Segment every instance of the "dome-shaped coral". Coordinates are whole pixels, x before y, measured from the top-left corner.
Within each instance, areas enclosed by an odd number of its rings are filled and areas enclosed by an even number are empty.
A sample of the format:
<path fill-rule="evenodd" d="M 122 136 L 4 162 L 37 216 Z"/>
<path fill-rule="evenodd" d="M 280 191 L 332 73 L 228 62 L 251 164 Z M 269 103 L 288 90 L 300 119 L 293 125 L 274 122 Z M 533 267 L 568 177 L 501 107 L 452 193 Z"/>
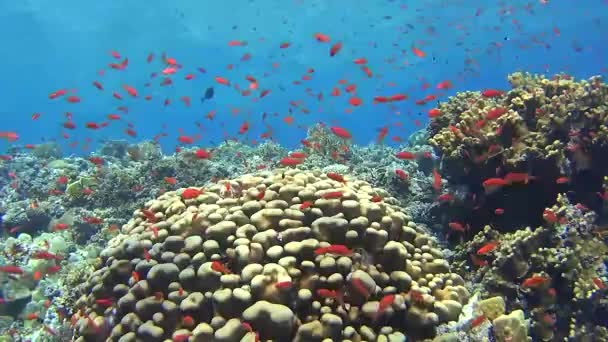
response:
<path fill-rule="evenodd" d="M 108 338 L 114 341 L 161 341 L 169 339 L 176 341 L 255 341 L 256 335 L 261 339 L 306 341 L 323 339 L 375 340 L 381 334 L 391 339 L 404 340 L 404 335 L 432 337 L 438 324 L 456 319 L 469 296 L 461 277 L 451 272 L 447 262 L 428 236 L 396 205 L 397 201 L 384 191 L 357 180 L 335 181 L 319 171 L 280 170 L 249 175 L 203 188 L 191 188 L 168 192 L 146 204 L 146 209 L 138 210 L 102 253 L 103 266 L 87 280 L 82 297 L 76 302 L 74 319 L 78 341 L 90 341 Z"/>

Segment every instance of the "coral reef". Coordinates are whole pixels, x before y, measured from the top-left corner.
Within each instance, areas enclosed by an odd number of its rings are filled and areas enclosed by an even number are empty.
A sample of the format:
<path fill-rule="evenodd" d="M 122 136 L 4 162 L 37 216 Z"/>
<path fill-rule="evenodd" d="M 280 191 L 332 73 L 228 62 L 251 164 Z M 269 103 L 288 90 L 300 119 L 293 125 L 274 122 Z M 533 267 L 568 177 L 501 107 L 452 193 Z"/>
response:
<path fill-rule="evenodd" d="M 469 296 L 461 277 L 452 272 L 441 251 L 434 246 L 431 238 L 394 204 L 398 202 L 385 191 L 348 177 L 341 181 L 317 171 L 279 170 L 249 174 L 200 188 L 184 188 L 166 192 L 133 213 L 133 217 L 101 254 L 102 265 L 83 285 L 83 295 L 76 303 L 74 317 L 77 341 L 94 340 L 104 336 L 123 341 L 141 339 L 160 341 L 166 338 L 204 340 L 237 340 L 243 337 L 295 341 L 324 338 L 353 340 L 404 339 L 403 333 L 413 337 L 433 337 L 437 324 L 456 320 Z"/>
<path fill-rule="evenodd" d="M 602 316 L 606 309 L 606 262 L 608 255 L 608 248 L 602 235 L 593 224 L 596 214 L 579 204 L 571 205 L 566 197 L 560 194 L 556 205 L 545 210 L 545 224 L 535 229 L 526 228 L 512 233 L 501 233 L 487 226 L 469 242 L 456 249 L 453 264 L 460 274 L 468 274 L 467 279 L 476 284 L 474 291 L 479 291 L 485 296 L 503 296 L 506 300 L 508 310 L 525 309 L 532 321 L 530 333 L 537 340 L 557 340 L 565 338 L 583 339 L 606 330 Z M 488 310 L 480 309 L 489 318 Z"/>
<path fill-rule="evenodd" d="M 566 75 L 557 75 L 550 79 L 544 77 L 516 72 L 508 77 L 513 89 L 507 92 L 489 89 L 481 92 L 461 92 L 438 106 L 439 114 L 434 117 L 428 129 L 430 135 L 429 143 L 434 146 L 442 160 L 442 173 L 454 184 L 466 185 L 476 196 L 476 202 L 468 206 L 479 208 L 469 216 L 473 227 L 480 227 L 495 220 L 494 210 L 498 207 L 511 214 L 510 219 L 498 223 L 503 231 L 530 224 L 535 226 L 541 223 L 541 214 L 544 208 L 553 204 L 558 193 L 570 192 L 571 199 L 597 211 L 602 205 L 596 194 L 608 169 L 608 161 L 603 157 L 608 151 L 608 132 L 604 123 L 608 120 L 608 87 L 599 76 L 578 82 Z"/>

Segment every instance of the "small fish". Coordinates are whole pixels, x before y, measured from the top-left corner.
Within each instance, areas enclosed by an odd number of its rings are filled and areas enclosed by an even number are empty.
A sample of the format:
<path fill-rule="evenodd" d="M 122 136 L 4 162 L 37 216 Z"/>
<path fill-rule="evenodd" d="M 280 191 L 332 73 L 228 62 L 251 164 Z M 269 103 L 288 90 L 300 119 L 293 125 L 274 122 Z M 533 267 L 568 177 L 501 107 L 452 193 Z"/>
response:
<path fill-rule="evenodd" d="M 434 169 L 432 170 L 433 174 L 433 182 L 432 186 L 437 192 L 441 191 L 442 182 L 441 175 L 436 171 L 438 170 Z"/>
<path fill-rule="evenodd" d="M 188 188 L 184 190 L 181 195 L 182 199 L 193 199 L 198 197 L 202 192 L 203 191 L 193 188 Z"/>
<path fill-rule="evenodd" d="M 334 254 L 338 255 L 347 256 L 352 255 L 353 251 L 346 246 L 344 245 L 335 244 L 325 247 L 320 247 L 314 250 L 315 255 L 330 254 Z"/>
<path fill-rule="evenodd" d="M 304 159 L 300 158 L 284 157 L 286 158 L 282 158 L 279 162 L 282 166 L 296 166 L 304 162 Z"/>
<path fill-rule="evenodd" d="M 498 247 L 498 242 L 494 241 L 492 241 L 485 244 L 480 248 L 476 251 L 477 255 L 485 255 L 492 252 L 493 251 Z"/>
<path fill-rule="evenodd" d="M 333 172 L 330 172 L 326 174 L 328 178 L 339 182 L 346 183 L 346 182 L 343 176 L 337 173 Z"/>
<path fill-rule="evenodd" d="M 58 255 L 51 253 L 47 251 L 37 251 L 31 255 L 31 258 L 35 259 L 54 260 L 58 261 L 62 260 L 62 257 Z"/>
<path fill-rule="evenodd" d="M 592 279 L 592 281 L 597 288 L 601 290 L 606 289 L 607 287 L 604 283 L 599 277 L 596 277 Z"/>
<path fill-rule="evenodd" d="M 345 139 L 350 139 L 352 136 L 350 132 L 344 128 L 333 126 L 335 127 L 330 127 L 331 132 L 338 137 Z"/>
<path fill-rule="evenodd" d="M 23 270 L 18 266 L 12 265 L 3 265 L 5 266 L 0 266 L 0 271 L 1 273 L 18 274 L 23 274 Z"/>
<path fill-rule="evenodd" d="M 452 194 L 448 193 L 443 193 L 445 194 L 442 194 L 437 197 L 437 201 L 442 202 L 448 202 L 454 200 L 454 196 Z"/>
<path fill-rule="evenodd" d="M 395 154 L 396 159 L 397 158 L 403 160 L 412 160 L 416 158 L 415 154 L 411 152 L 407 151 L 401 151 Z"/>
<path fill-rule="evenodd" d="M 330 57 L 334 57 L 342 48 L 342 44 L 341 42 L 337 42 L 331 47 L 330 52 Z"/>
<path fill-rule="evenodd" d="M 403 181 L 408 181 L 406 180 L 410 177 L 409 176 L 404 170 L 400 169 L 396 169 L 395 172 L 396 175 Z"/>
<path fill-rule="evenodd" d="M 461 232 L 465 232 L 465 227 L 462 223 L 456 222 L 449 222 L 448 225 L 449 228 L 455 231 Z"/>
<path fill-rule="evenodd" d="M 101 298 L 103 299 L 99 299 L 95 300 L 95 303 L 101 306 L 105 307 L 112 306 L 113 304 L 113 300 L 109 298 Z"/>
<path fill-rule="evenodd" d="M 211 264 L 211 269 L 214 271 L 224 274 L 228 274 L 232 273 L 230 271 L 225 265 L 218 261 L 213 261 Z"/>
<path fill-rule="evenodd" d="M 343 193 L 340 191 L 332 191 L 324 194 L 322 196 L 323 199 L 339 199 L 343 197 Z"/>
<path fill-rule="evenodd" d="M 299 209 L 302 210 L 306 209 L 312 206 L 314 202 L 306 201 L 304 202 L 300 205 Z"/>
<path fill-rule="evenodd" d="M 534 276 L 532 277 L 527 278 L 522 282 L 521 286 L 524 288 L 537 287 L 543 284 L 547 281 L 548 281 L 548 278 L 543 276 Z"/>
<path fill-rule="evenodd" d="M 274 284 L 275 288 L 280 289 L 288 289 L 292 287 L 293 285 L 294 284 L 290 281 L 285 281 L 281 282 L 278 282 Z"/>
<path fill-rule="evenodd" d="M 379 303 L 378 309 L 376 313 L 375 314 L 374 321 L 377 321 L 378 318 L 382 316 L 382 315 L 386 310 L 388 308 L 393 304 L 395 299 L 395 295 L 394 294 L 390 294 L 383 297 L 382 297 Z"/>
<path fill-rule="evenodd" d="M 476 318 L 472 320 L 470 325 L 472 329 L 478 326 L 483 323 L 486 319 L 486 318 L 483 314 L 476 317 Z"/>
<path fill-rule="evenodd" d="M 549 223 L 556 223 L 558 220 L 557 216 L 553 211 L 549 209 L 545 209 L 543 213 L 543 219 Z"/>
<path fill-rule="evenodd" d="M 203 97 L 201 97 L 201 102 L 202 104 L 205 100 L 209 100 L 213 98 L 214 96 L 214 88 L 212 87 L 208 87 L 205 91 Z"/>
<path fill-rule="evenodd" d="M 195 151 L 195 157 L 198 159 L 208 159 L 211 157 L 211 153 L 208 151 L 201 148 L 200 148 Z"/>
<path fill-rule="evenodd" d="M 504 94 L 504 92 L 499 90 L 493 89 L 486 89 L 482 91 L 481 94 L 483 97 L 487 97 L 489 98 L 496 97 L 500 96 Z"/>

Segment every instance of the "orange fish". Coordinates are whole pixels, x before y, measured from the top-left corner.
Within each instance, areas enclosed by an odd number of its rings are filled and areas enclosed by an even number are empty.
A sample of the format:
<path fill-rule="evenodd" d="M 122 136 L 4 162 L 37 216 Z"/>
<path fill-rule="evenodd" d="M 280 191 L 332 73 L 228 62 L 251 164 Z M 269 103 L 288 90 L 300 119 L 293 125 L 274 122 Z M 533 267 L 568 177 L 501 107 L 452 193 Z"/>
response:
<path fill-rule="evenodd" d="M 330 52 L 330 56 L 332 57 L 336 55 L 342 48 L 342 44 L 341 42 L 337 42 L 331 47 Z"/>
<path fill-rule="evenodd" d="M 434 169 L 432 170 L 433 174 L 433 182 L 432 187 L 438 192 L 440 192 L 441 191 L 442 181 L 440 174 L 438 173 L 436 169 Z"/>
<path fill-rule="evenodd" d="M 315 255 L 330 254 L 334 254 L 338 255 L 347 256 L 352 255 L 352 250 L 350 250 L 347 246 L 343 245 L 336 244 L 332 244 L 332 245 L 325 247 L 321 247 L 314 250 Z"/>
<path fill-rule="evenodd" d="M 184 199 L 193 199 L 198 197 L 202 192 L 203 191 L 193 188 L 187 188 L 182 192 L 181 197 Z"/>
<path fill-rule="evenodd" d="M 541 276 L 534 276 L 532 277 L 527 278 L 522 282 L 521 286 L 525 288 L 536 287 L 537 287 L 545 283 L 548 279 L 547 277 Z"/>
<path fill-rule="evenodd" d="M 485 255 L 493 251 L 497 248 L 498 244 L 498 242 L 492 241 L 487 243 L 477 250 L 477 255 Z"/>
<path fill-rule="evenodd" d="M 316 33 L 315 32 L 314 37 L 317 41 L 325 43 L 330 41 L 330 37 L 322 33 Z"/>
<path fill-rule="evenodd" d="M 230 271 L 225 265 L 218 261 L 213 261 L 211 264 L 211 269 L 217 272 L 224 274 L 228 274 L 232 273 Z"/>
<path fill-rule="evenodd" d="M 415 47 L 412 47 L 411 49 L 415 56 L 422 58 L 425 57 L 426 54 L 421 50 Z"/>

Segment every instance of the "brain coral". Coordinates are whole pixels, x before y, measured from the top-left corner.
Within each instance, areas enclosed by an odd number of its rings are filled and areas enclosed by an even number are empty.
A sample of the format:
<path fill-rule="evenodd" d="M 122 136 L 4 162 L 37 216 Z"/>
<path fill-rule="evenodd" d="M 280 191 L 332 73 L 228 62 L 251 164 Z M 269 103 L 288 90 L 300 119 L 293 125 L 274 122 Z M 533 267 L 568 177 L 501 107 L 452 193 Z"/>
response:
<path fill-rule="evenodd" d="M 146 209 L 136 210 L 132 218 L 102 253 L 100 266 L 82 286 L 83 293 L 76 303 L 73 318 L 77 341 L 109 340 L 116 341 L 253 341 L 258 339 L 279 341 L 362 340 L 375 340 L 383 335 L 390 340 L 404 341 L 406 335 L 414 337 L 432 337 L 438 324 L 456 319 L 469 296 L 461 276 L 452 273 L 440 250 L 433 245 L 430 237 L 398 208 L 396 200 L 385 191 L 358 180 L 335 181 L 319 171 L 277 170 L 242 176 L 233 180 L 221 181 L 206 188 L 191 188 L 168 192 L 146 204 Z"/>

